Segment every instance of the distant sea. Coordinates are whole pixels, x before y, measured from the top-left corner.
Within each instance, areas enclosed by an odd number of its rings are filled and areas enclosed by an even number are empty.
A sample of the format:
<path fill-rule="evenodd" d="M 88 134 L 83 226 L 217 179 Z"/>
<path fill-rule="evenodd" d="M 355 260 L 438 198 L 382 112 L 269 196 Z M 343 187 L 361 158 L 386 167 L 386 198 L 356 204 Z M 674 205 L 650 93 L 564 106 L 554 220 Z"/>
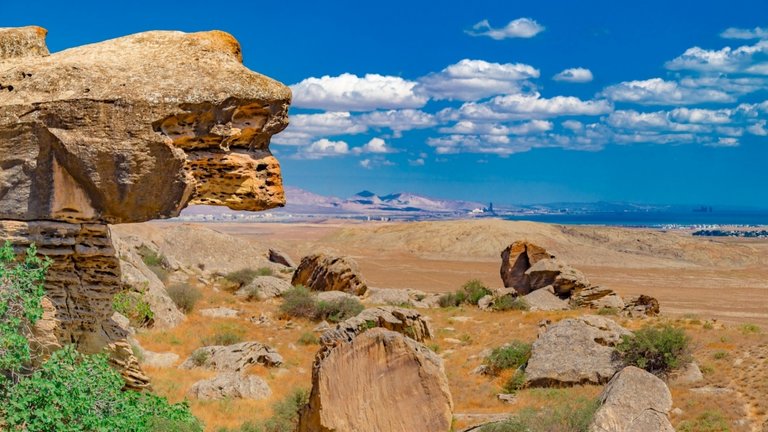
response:
<path fill-rule="evenodd" d="M 597 225 L 643 227 L 657 227 L 671 225 L 691 226 L 696 225 L 768 225 L 768 210 L 762 211 L 739 211 L 687 212 L 603 212 L 568 214 L 544 214 L 538 215 L 504 216 L 505 220 L 523 220 L 558 224 L 583 225 Z"/>

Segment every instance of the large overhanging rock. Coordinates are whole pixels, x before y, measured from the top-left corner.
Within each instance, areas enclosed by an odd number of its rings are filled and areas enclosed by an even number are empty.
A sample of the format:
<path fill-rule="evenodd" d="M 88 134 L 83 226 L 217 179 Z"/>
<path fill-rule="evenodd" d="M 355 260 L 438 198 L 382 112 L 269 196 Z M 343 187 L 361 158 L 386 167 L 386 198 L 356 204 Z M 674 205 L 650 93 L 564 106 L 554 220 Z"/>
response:
<path fill-rule="evenodd" d="M 175 216 L 188 204 L 223 205 L 233 209 L 257 211 L 284 205 L 285 201 L 279 164 L 268 149 L 271 136 L 287 127 L 290 88 L 243 67 L 239 43 L 230 35 L 217 31 L 190 34 L 170 31 L 147 32 L 49 54 L 45 42 L 46 31 L 36 26 L 16 29 L 0 29 L 0 234 L 19 248 L 33 242 L 54 261 L 46 281 L 46 313 L 36 328 L 37 338 L 46 352 L 70 342 L 86 353 L 108 348 L 130 387 L 145 387 L 147 383 L 120 327 L 111 321 L 112 298 L 120 289 L 120 269 L 106 224 L 144 221 Z"/>

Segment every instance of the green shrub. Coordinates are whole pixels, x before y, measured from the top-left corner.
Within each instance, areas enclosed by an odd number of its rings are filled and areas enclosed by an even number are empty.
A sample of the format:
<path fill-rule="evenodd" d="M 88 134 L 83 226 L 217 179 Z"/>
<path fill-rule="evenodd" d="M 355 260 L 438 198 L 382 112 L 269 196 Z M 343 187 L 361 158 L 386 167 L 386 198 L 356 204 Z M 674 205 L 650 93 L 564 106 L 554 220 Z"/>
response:
<path fill-rule="evenodd" d="M 295 431 L 298 425 L 299 415 L 299 411 L 308 403 L 309 397 L 309 391 L 302 389 L 296 389 L 285 398 L 272 406 L 272 415 L 269 419 L 253 422 L 247 422 L 239 428 L 232 430 L 223 430 L 220 432 L 288 432 Z"/>
<path fill-rule="evenodd" d="M 740 328 L 743 334 L 757 334 L 761 331 L 760 327 L 754 324 L 750 324 L 748 323 L 740 326 Z"/>
<path fill-rule="evenodd" d="M 315 305 L 314 320 L 326 320 L 332 323 L 337 323 L 357 315 L 364 310 L 364 307 L 360 301 L 355 298 L 345 297 L 329 301 L 318 301 Z"/>
<path fill-rule="evenodd" d="M 519 310 L 529 310 L 530 306 L 524 298 L 517 296 L 504 295 L 499 297 L 495 298 L 492 306 L 492 309 L 496 311 Z"/>
<path fill-rule="evenodd" d="M 316 301 L 309 289 L 303 286 L 299 285 L 288 290 L 283 293 L 283 302 L 280 307 L 280 310 L 284 315 L 292 317 L 298 317 L 310 319 L 314 319 Z"/>
<path fill-rule="evenodd" d="M 689 339 L 683 329 L 667 325 L 660 328 L 646 327 L 637 331 L 632 336 L 623 336 L 621 342 L 617 345 L 617 349 L 626 365 L 633 365 L 655 374 L 663 374 L 684 364 L 690 360 Z"/>
<path fill-rule="evenodd" d="M 520 341 L 514 341 L 508 345 L 496 348 L 485 358 L 484 363 L 487 367 L 490 374 L 495 375 L 506 369 L 516 369 L 526 364 L 531 355 L 531 345 Z"/>
<path fill-rule="evenodd" d="M 439 307 L 457 307 L 466 302 L 466 294 L 462 291 L 458 291 L 455 293 L 448 293 L 443 295 L 439 297 L 438 301 Z"/>
<path fill-rule="evenodd" d="M 225 280 L 235 284 L 238 288 L 250 284 L 257 276 L 272 276 L 273 272 L 271 268 L 267 267 L 262 267 L 257 270 L 246 268 L 231 272 L 224 276 Z"/>
<path fill-rule="evenodd" d="M 178 283 L 167 288 L 167 293 L 179 309 L 185 313 L 189 313 L 193 310 L 196 303 L 198 302 L 202 295 L 198 289 L 188 284 Z"/>
<path fill-rule="evenodd" d="M 169 274 L 168 270 L 166 268 L 167 258 L 162 254 L 154 251 L 145 245 L 141 245 L 137 250 L 145 265 L 163 282 L 167 281 Z"/>
<path fill-rule="evenodd" d="M 299 345 L 318 345 L 320 342 L 319 338 L 313 333 L 309 332 L 307 332 L 302 334 L 298 340 Z"/>
<path fill-rule="evenodd" d="M 244 338 L 244 330 L 236 324 L 227 323 L 218 325 L 211 336 L 203 338 L 202 342 L 204 346 L 227 346 L 243 342 Z"/>
<path fill-rule="evenodd" d="M 207 350 L 203 349 L 196 349 L 190 357 L 194 365 L 200 367 L 206 364 L 210 356 L 210 354 Z"/>
<path fill-rule="evenodd" d="M 71 432 L 82 431 L 110 431 L 125 430 L 150 432 L 159 423 L 175 426 L 175 430 L 202 431 L 202 425 L 192 416 L 186 403 L 170 404 L 164 399 L 146 392 L 123 391 L 124 382 L 121 376 L 110 367 L 106 355 L 85 355 L 78 353 L 71 345 L 53 353 L 41 368 L 8 389 L 6 407 L 13 407 L 4 413 L 4 423 L 10 430 Z"/>
<path fill-rule="evenodd" d="M 522 409 L 513 417 L 505 421 L 481 427 L 478 432 L 587 432 L 590 424 L 599 405 L 598 400 L 591 400 L 580 397 L 547 407 L 539 411 L 529 408 Z"/>
<path fill-rule="evenodd" d="M 517 370 L 505 383 L 503 387 L 504 392 L 510 394 L 514 394 L 524 388 L 525 384 L 525 374 L 522 370 Z"/>
<path fill-rule="evenodd" d="M 151 325 L 154 318 L 154 314 L 149 304 L 144 297 L 144 293 L 130 292 L 124 291 L 115 295 L 113 299 L 113 310 L 127 317 L 134 326 L 138 327 Z"/>
<path fill-rule="evenodd" d="M 619 309 L 614 307 L 603 307 L 599 309 L 598 308 L 597 314 L 600 315 L 609 315 L 613 316 L 614 315 L 618 315 L 619 311 Z"/>
<path fill-rule="evenodd" d="M 467 282 L 462 286 L 462 290 L 466 293 L 466 302 L 473 305 L 477 305 L 479 300 L 487 295 L 491 295 L 492 291 L 487 287 L 478 279 L 474 279 Z"/>
<path fill-rule="evenodd" d="M 706 411 L 692 420 L 686 420 L 678 424 L 676 431 L 680 432 L 730 432 L 729 423 L 720 411 Z"/>
<path fill-rule="evenodd" d="M 721 360 L 727 358 L 729 354 L 725 351 L 715 351 L 717 352 L 713 353 L 713 358 L 719 360 Z"/>
<path fill-rule="evenodd" d="M 260 288 L 257 286 L 251 286 L 249 287 L 248 287 L 245 293 L 245 300 L 248 301 L 257 301 L 259 300 Z"/>

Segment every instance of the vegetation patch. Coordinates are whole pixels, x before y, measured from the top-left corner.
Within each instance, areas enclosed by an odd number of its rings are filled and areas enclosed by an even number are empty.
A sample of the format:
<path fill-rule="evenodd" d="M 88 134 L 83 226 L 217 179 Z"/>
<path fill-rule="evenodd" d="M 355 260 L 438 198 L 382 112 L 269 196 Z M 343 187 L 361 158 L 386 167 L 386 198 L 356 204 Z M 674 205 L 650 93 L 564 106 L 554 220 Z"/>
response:
<path fill-rule="evenodd" d="M 466 282 L 459 290 L 454 293 L 449 293 L 445 294 L 438 299 L 438 302 L 441 307 L 457 307 L 463 304 L 477 305 L 480 299 L 487 295 L 491 295 L 492 291 L 479 280 L 475 279 Z"/>
<path fill-rule="evenodd" d="M 754 324 L 747 323 L 740 326 L 740 331 L 741 329 L 742 333 L 746 335 L 751 334 L 757 334 L 761 332 L 761 328 L 758 326 Z"/>
<path fill-rule="evenodd" d="M 690 340 L 683 329 L 666 325 L 658 328 L 652 327 L 646 327 L 637 331 L 632 336 L 623 336 L 621 342 L 616 346 L 626 365 L 633 365 L 657 375 L 662 375 L 685 364 L 691 360 L 690 347 Z"/>
<path fill-rule="evenodd" d="M 548 406 L 542 410 L 535 410 L 531 408 L 525 408 L 521 410 L 513 417 L 505 421 L 481 427 L 480 432 L 587 432 L 590 424 L 599 405 L 598 401 L 582 398 L 578 398 Z"/>
<path fill-rule="evenodd" d="M 302 389 L 298 389 L 293 391 L 285 398 L 272 406 L 272 416 L 268 419 L 255 422 L 248 422 L 235 429 L 230 429 L 222 428 L 217 432 L 283 432 L 294 431 L 298 427 L 299 411 L 309 402 L 309 391 Z"/>
<path fill-rule="evenodd" d="M 167 293 L 179 309 L 185 313 L 190 313 L 194 308 L 196 304 L 200 299 L 202 295 L 198 289 L 186 283 L 178 283 L 167 288 Z"/>
<path fill-rule="evenodd" d="M 511 394 L 515 394 L 519 391 L 523 389 L 525 385 L 525 374 L 522 370 L 518 370 L 504 383 L 503 389 L 506 393 Z"/>
<path fill-rule="evenodd" d="M 619 309 L 614 307 L 603 307 L 599 309 L 598 309 L 597 313 L 598 315 L 609 316 L 613 316 L 618 315 L 619 311 Z"/>
<path fill-rule="evenodd" d="M 113 310 L 123 315 L 128 318 L 134 327 L 151 326 L 154 321 L 154 314 L 149 304 L 145 299 L 145 293 L 124 291 L 115 295 L 113 299 Z"/>
<path fill-rule="evenodd" d="M 145 265 L 163 282 L 167 281 L 169 273 L 166 267 L 168 261 L 166 257 L 162 254 L 153 250 L 147 246 L 143 244 L 137 248 L 137 251 L 141 257 Z"/>
<path fill-rule="evenodd" d="M 217 325 L 212 335 L 202 339 L 203 346 L 227 346 L 243 342 L 244 338 L 244 329 L 237 325 L 230 323 L 226 323 Z"/>
<path fill-rule="evenodd" d="M 730 432 L 729 423 L 723 414 L 718 411 L 705 411 L 694 419 L 692 420 L 686 420 L 677 425 L 676 431 L 680 432 Z"/>
<path fill-rule="evenodd" d="M 501 371 L 509 369 L 517 369 L 526 364 L 531 354 L 531 345 L 520 341 L 514 341 L 507 345 L 493 349 L 491 353 L 484 359 L 484 362 L 490 375 L 498 375 Z"/>
<path fill-rule="evenodd" d="M 268 267 L 263 267 L 256 269 L 246 268 L 231 272 L 225 275 L 224 278 L 229 284 L 229 289 L 233 291 L 249 284 L 258 276 L 272 276 L 274 273 L 272 269 Z"/>
<path fill-rule="evenodd" d="M 302 286 L 297 286 L 283 293 L 283 302 L 280 307 L 280 311 L 286 316 L 310 319 L 315 321 L 326 320 L 330 322 L 340 322 L 357 315 L 364 310 L 364 306 L 355 298 L 344 297 L 339 299 L 328 301 L 318 301 L 308 288 Z"/>
<path fill-rule="evenodd" d="M 530 306 L 526 300 L 522 297 L 518 296 L 504 295 L 505 296 L 495 297 L 492 307 L 493 310 L 498 311 L 518 310 L 525 311 L 530 309 Z"/>
<path fill-rule="evenodd" d="M 302 334 L 298 340 L 299 345 L 318 345 L 320 342 L 319 338 L 313 333 L 309 332 L 306 332 Z"/>

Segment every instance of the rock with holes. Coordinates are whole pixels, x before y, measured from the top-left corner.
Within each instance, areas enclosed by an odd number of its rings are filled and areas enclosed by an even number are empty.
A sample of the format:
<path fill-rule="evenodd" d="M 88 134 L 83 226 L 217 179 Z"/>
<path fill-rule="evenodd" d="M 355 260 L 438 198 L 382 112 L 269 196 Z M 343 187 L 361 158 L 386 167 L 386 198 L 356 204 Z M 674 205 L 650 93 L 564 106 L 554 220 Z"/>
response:
<path fill-rule="evenodd" d="M 268 398 L 272 394 L 271 390 L 265 381 L 260 377 L 253 375 L 249 375 L 233 372 L 225 372 L 218 374 L 212 378 L 199 381 L 194 384 L 187 393 L 190 397 L 202 400 L 243 399 L 259 400 Z"/>
<path fill-rule="evenodd" d="M 530 386 L 567 386 L 581 384 L 601 384 L 607 382 L 622 366 L 615 348 L 616 344 L 621 341 L 621 337 L 632 333 L 609 319 L 601 316 L 588 315 L 576 318 L 569 318 L 548 326 L 532 345 L 531 356 L 525 371 L 526 384 Z"/>
<path fill-rule="evenodd" d="M 527 241 L 516 241 L 501 252 L 501 258 L 502 262 L 500 272 L 501 278 L 506 288 L 513 288 L 517 290 L 519 294 L 525 295 L 533 290 L 529 281 L 529 277 L 526 273 L 529 268 L 540 260 L 555 258 L 543 248 Z"/>
<path fill-rule="evenodd" d="M 315 254 L 304 257 L 294 273 L 292 280 L 292 285 L 303 285 L 314 291 L 341 291 L 360 296 L 365 295 L 368 288 L 360 273 L 357 263 L 350 257 L 331 256 L 323 254 Z"/>
<path fill-rule="evenodd" d="M 298 431 L 303 432 L 349 432 L 372 431 L 407 432 L 423 431 L 436 432 L 448 432 L 451 428 L 453 403 L 441 358 L 423 345 L 396 332 L 380 328 L 367 331 L 349 340 L 330 347 L 323 347 L 315 360 L 312 376 L 312 388 L 308 405 L 301 412 Z"/>
<path fill-rule="evenodd" d="M 633 366 L 629 366 L 617 373 L 606 386 L 600 397 L 600 406 L 596 412 L 589 427 L 589 432 L 675 432 L 669 420 L 669 412 L 672 407 L 672 396 L 666 384 L 659 378 L 643 370 Z"/>
<path fill-rule="evenodd" d="M 272 367 L 280 366 L 283 362 L 283 358 L 272 348 L 258 342 L 244 342 L 226 346 L 213 346 L 201 347 L 194 351 L 192 355 L 179 366 L 182 369 L 191 369 L 197 367 L 201 367 L 218 371 L 230 371 L 235 372 L 242 371 L 251 364 L 261 364 L 265 366 Z"/>
<path fill-rule="evenodd" d="M 422 342 L 433 337 L 433 333 L 428 319 L 417 310 L 391 306 L 382 306 L 363 310 L 360 314 L 338 324 L 333 328 L 325 332 L 321 337 L 321 344 L 325 346 L 333 346 L 353 339 L 358 335 L 370 329 L 379 327 L 400 333 L 417 341 Z"/>
<path fill-rule="evenodd" d="M 659 315 L 660 311 L 660 306 L 658 300 L 648 295 L 640 295 L 626 299 L 624 308 L 621 313 L 626 316 L 634 318 L 650 317 Z"/>

